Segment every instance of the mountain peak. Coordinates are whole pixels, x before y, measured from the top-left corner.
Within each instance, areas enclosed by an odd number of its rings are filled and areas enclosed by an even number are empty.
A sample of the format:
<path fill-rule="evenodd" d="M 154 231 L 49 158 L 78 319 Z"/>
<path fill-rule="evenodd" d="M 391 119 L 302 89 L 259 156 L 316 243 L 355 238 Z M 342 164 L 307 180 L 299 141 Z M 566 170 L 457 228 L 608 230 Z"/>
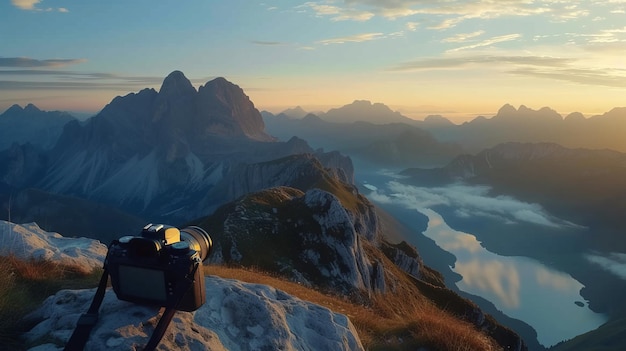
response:
<path fill-rule="evenodd" d="M 195 89 L 191 83 L 185 76 L 182 72 L 177 70 L 172 72 L 165 78 L 163 82 L 159 94 L 166 96 L 173 96 L 175 97 L 190 96 L 196 93 Z"/>
<path fill-rule="evenodd" d="M 518 112 L 516 108 L 510 104 L 507 103 L 498 110 L 497 116 L 509 116 L 514 114 Z M 526 107 L 522 105 L 521 107 Z"/>
<path fill-rule="evenodd" d="M 294 108 L 287 109 L 280 113 L 290 118 L 297 119 L 300 119 L 304 117 L 308 114 L 301 106 L 297 106 Z"/>
<path fill-rule="evenodd" d="M 32 113 L 41 112 L 41 110 L 34 105 L 35 104 L 29 103 L 24 109 L 25 112 Z"/>
<path fill-rule="evenodd" d="M 18 113 L 23 111 L 22 107 L 18 104 L 14 104 L 3 113 L 4 114 L 8 115 L 11 114 Z"/>

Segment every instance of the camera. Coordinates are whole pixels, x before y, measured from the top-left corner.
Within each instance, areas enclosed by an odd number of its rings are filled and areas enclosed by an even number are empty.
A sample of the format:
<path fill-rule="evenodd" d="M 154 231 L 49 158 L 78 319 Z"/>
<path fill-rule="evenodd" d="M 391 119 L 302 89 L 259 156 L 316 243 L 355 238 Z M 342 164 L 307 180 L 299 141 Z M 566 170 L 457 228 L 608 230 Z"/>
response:
<path fill-rule="evenodd" d="M 205 303 L 206 296 L 202 263 L 208 256 L 212 248 L 212 241 L 210 237 L 202 228 L 195 226 L 189 226 L 179 230 L 175 227 L 161 224 L 148 224 L 142 230 L 139 236 L 125 236 L 113 241 L 109 247 L 104 266 L 111 278 L 111 284 L 118 299 L 138 303 L 158 305 L 184 311 L 192 311 L 196 310 Z"/>

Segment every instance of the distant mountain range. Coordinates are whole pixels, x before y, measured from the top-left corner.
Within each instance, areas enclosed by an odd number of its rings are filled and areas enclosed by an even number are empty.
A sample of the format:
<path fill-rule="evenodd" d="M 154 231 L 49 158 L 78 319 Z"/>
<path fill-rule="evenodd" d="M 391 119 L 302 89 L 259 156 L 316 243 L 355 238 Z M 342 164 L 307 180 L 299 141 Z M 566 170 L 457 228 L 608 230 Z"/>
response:
<path fill-rule="evenodd" d="M 6 149 L 14 143 L 22 144 L 27 143 L 46 149 L 54 146 L 63 129 L 64 125 L 69 122 L 76 120 L 73 116 L 65 112 L 55 111 L 42 111 L 32 104 L 29 104 L 23 108 L 17 104 L 12 106 L 0 115 L 0 150 Z"/>
<path fill-rule="evenodd" d="M 505 142 L 553 142 L 572 148 L 609 149 L 626 152 L 626 139 L 624 135 L 626 128 L 626 107 L 615 108 L 605 114 L 586 118 L 581 113 L 571 113 L 564 118 L 554 110 L 546 107 L 536 110 L 521 106 L 517 109 L 507 104 L 502 107 L 496 115 L 491 118 L 479 117 L 469 122 L 459 125 L 423 123 L 421 127 L 431 132 L 439 141 L 453 142 L 463 146 L 469 152 L 475 153 Z"/>
<path fill-rule="evenodd" d="M 362 161 L 384 167 L 433 166 L 442 165 L 450 161 L 456 156 L 463 152 L 462 148 L 452 143 L 444 143 L 437 141 L 431 133 L 418 127 L 401 123 L 377 124 L 366 122 L 331 122 L 313 114 L 309 114 L 301 119 L 289 118 L 282 114 L 276 116 L 264 110 L 263 116 L 268 133 L 282 140 L 287 140 L 295 136 L 306 140 L 315 148 L 321 148 L 331 150 L 338 150 Z M 372 105 L 356 103 L 360 105 L 374 107 Z"/>
<path fill-rule="evenodd" d="M 404 167 L 430 167 L 443 165 L 462 153 L 476 153 L 504 142 L 551 142 L 574 148 L 609 149 L 626 152 L 626 140 L 622 135 L 626 129 L 626 108 L 616 108 L 602 115 L 585 118 L 581 113 L 572 113 L 564 118 L 555 111 L 547 107 L 539 110 L 533 110 L 522 105 L 517 109 L 510 105 L 504 105 L 495 116 L 488 118 L 481 116 L 457 126 L 445 117 L 436 115 L 428 116 L 423 122 L 408 118 L 380 103 L 373 104 L 368 101 L 356 101 L 342 107 L 330 110 L 326 113 L 309 114 L 301 118 L 283 113 L 274 115 L 266 111 L 262 113 L 268 132 L 282 140 L 297 136 L 308 141 L 315 147 L 339 150 L 352 156 L 381 166 Z M 297 114 L 301 115 L 304 111 L 300 107 Z"/>
<path fill-rule="evenodd" d="M 588 247 L 608 251 L 615 250 L 626 251 L 626 223 L 623 218 L 626 211 L 626 154 L 611 150 L 574 149 L 565 147 L 552 143 L 510 143 L 501 144 L 474 155 L 462 155 L 444 167 L 431 169 L 408 169 L 401 173 L 410 177 L 411 183 L 423 186 L 439 186 L 460 181 L 473 184 L 485 184 L 493 188 L 494 194 L 507 194 L 528 202 L 541 204 L 551 213 L 583 226 L 592 228 L 594 235 L 588 238 Z"/>

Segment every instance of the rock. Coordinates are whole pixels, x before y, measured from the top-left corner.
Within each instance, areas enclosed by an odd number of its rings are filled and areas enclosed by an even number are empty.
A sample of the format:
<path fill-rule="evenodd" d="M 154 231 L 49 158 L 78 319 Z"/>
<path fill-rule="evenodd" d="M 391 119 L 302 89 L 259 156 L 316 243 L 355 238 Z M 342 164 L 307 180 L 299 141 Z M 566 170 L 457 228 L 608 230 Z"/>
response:
<path fill-rule="evenodd" d="M 66 238 L 57 233 L 53 233 L 42 230 L 36 223 L 31 223 L 20 225 L 0 220 L 0 255 L 7 256 L 12 254 L 19 258 L 25 259 L 46 260 L 54 261 L 67 265 L 74 266 L 87 273 L 102 265 L 107 253 L 107 246 L 96 240 L 85 238 Z"/>
<path fill-rule="evenodd" d="M 347 317 L 315 304 L 303 301 L 271 287 L 208 276 L 205 281 L 207 295 L 206 304 L 193 312 L 177 312 L 157 349 L 163 350 L 364 350 L 354 327 Z M 105 350 L 135 350 L 147 342 L 160 317 L 159 308 L 139 305 L 117 299 L 113 291 L 108 289 L 100 310 L 99 320 L 92 331 L 85 349 L 94 351 Z M 95 289 L 85 290 L 64 290 L 48 298 L 41 307 L 26 318 L 39 322 L 34 328 L 24 335 L 29 342 L 56 340 L 63 344 L 68 340 L 80 315 L 87 310 L 95 293 Z M 48 343 L 34 346 L 30 351 L 55 351 L 63 349 L 54 344 Z"/>

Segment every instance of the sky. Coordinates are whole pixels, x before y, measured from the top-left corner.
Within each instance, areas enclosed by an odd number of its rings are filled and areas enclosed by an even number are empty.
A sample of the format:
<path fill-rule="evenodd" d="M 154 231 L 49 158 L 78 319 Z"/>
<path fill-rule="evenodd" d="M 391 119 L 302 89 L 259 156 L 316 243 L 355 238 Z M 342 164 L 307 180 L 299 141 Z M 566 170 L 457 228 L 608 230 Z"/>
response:
<path fill-rule="evenodd" d="M 274 112 L 297 106 L 309 111 L 323 111 L 359 100 L 383 103 L 411 118 L 420 119 L 435 113 L 459 122 L 479 115 L 492 116 L 506 103 L 538 109 L 547 105 L 564 115 L 579 111 L 589 117 L 626 104 L 626 0 L 322 0 L 318 1 L 190 0 L 77 1 L 63 0 L 0 0 L 0 113 L 14 104 L 33 103 L 42 109 L 90 112 L 96 113 L 115 97 L 150 87 L 158 90 L 164 78 L 174 70 L 181 70 L 197 88 L 219 75 L 242 87 L 258 109 Z"/>

